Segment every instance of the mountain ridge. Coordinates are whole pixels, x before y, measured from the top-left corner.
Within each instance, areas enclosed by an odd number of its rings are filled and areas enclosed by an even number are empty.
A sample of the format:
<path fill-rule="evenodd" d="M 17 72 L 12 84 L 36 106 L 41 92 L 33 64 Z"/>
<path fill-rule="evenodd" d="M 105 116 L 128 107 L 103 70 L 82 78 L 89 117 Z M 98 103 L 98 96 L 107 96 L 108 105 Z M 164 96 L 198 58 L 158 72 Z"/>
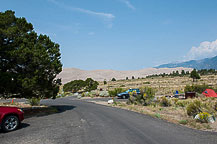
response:
<path fill-rule="evenodd" d="M 202 69 L 216 69 L 217 71 L 217 56 L 214 56 L 216 57 L 202 59 L 200 60 L 192 60 L 184 62 L 177 63 L 173 63 L 163 64 L 156 67 L 154 68 L 172 68 L 179 67 L 194 68 L 199 70 Z"/>

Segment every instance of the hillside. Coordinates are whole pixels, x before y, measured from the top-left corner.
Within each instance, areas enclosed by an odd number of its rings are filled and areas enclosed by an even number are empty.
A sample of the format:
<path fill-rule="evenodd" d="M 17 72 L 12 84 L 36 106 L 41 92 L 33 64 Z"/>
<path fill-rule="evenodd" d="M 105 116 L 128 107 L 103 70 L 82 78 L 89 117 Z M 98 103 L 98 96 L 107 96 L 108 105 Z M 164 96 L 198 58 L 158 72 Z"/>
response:
<path fill-rule="evenodd" d="M 68 82 L 72 80 L 75 80 L 80 79 L 84 80 L 87 78 L 92 78 L 95 80 L 100 81 L 107 80 L 107 81 L 112 79 L 113 78 L 118 79 L 116 80 L 122 79 L 126 79 L 127 76 L 130 80 L 131 79 L 133 75 L 136 78 L 141 77 L 139 78 L 145 77 L 148 75 L 158 74 L 163 73 L 169 73 L 179 70 L 177 71 L 181 72 L 181 70 L 189 71 L 193 70 L 190 68 L 186 68 L 181 67 L 177 68 L 148 68 L 139 70 L 127 71 L 106 70 L 91 70 L 93 71 L 82 70 L 74 68 L 64 68 L 62 72 L 57 76 L 57 78 L 61 78 L 63 84 Z"/>
<path fill-rule="evenodd" d="M 215 56 L 215 57 L 203 59 L 201 60 L 193 60 L 185 62 L 179 63 L 173 63 L 165 64 L 155 67 L 158 68 L 172 68 L 179 67 L 194 68 L 199 70 L 202 69 L 216 69 L 217 71 L 217 56 Z"/>

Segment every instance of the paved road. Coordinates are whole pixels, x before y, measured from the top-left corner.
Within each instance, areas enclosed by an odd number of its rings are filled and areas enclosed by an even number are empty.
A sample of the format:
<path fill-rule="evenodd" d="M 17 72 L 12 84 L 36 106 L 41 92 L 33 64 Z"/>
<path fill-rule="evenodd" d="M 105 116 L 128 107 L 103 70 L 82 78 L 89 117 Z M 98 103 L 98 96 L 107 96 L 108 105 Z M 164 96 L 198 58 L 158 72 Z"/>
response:
<path fill-rule="evenodd" d="M 99 102 L 101 101 L 104 102 L 109 102 L 107 101 L 113 99 L 111 97 L 100 97 L 98 98 L 91 98 L 81 99 L 88 102 L 94 101 Z M 117 102 L 125 102 L 129 99 L 122 99 L 115 97 L 114 100 Z"/>
<path fill-rule="evenodd" d="M 0 144 L 201 144 L 217 144 L 217 133 L 199 131 L 173 124 L 148 116 L 125 110 L 95 104 L 75 99 L 70 97 L 60 99 L 43 101 L 44 104 L 55 105 L 60 111 L 59 113 L 43 116 L 25 119 L 23 123 L 22 128 L 16 131 L 8 133 L 4 133 L 0 132 Z"/>

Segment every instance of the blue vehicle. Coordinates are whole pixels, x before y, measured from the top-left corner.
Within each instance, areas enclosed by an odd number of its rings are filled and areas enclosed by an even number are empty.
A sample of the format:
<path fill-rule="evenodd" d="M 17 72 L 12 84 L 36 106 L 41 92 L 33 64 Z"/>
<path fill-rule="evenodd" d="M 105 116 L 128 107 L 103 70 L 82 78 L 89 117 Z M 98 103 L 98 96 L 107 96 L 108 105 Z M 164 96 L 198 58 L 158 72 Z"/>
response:
<path fill-rule="evenodd" d="M 135 93 L 140 94 L 140 90 L 138 89 L 128 89 L 127 91 L 117 94 L 118 98 L 120 98 L 124 99 L 129 98 L 130 95 L 128 94 L 131 92 L 137 92 Z"/>

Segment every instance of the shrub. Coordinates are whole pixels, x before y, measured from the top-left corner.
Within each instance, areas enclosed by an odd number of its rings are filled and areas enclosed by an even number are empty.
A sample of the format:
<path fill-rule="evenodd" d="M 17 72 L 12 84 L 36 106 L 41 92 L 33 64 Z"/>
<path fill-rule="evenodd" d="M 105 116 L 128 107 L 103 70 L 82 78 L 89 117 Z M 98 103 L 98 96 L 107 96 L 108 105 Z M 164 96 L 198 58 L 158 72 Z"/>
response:
<path fill-rule="evenodd" d="M 195 116 L 199 113 L 203 111 L 201 111 L 202 107 L 201 109 L 201 102 L 199 100 L 195 100 L 192 102 L 186 107 L 187 113 L 189 116 Z"/>
<path fill-rule="evenodd" d="M 143 96 L 145 93 L 147 97 L 149 97 L 154 98 L 155 94 L 155 90 L 153 88 L 149 87 L 142 87 L 141 89 L 140 87 L 140 92 Z"/>
<path fill-rule="evenodd" d="M 199 112 L 199 121 L 203 123 L 208 123 L 208 120 L 211 115 L 209 113 L 205 112 L 201 112 L 200 114 Z"/>
<path fill-rule="evenodd" d="M 88 78 L 84 81 L 82 80 L 76 80 L 69 82 L 65 84 L 64 84 L 63 88 L 64 92 L 72 92 L 74 93 L 80 91 L 78 90 L 82 90 L 90 92 L 92 90 L 98 89 L 97 88 L 99 84 L 98 82 L 93 80 L 94 79 Z"/>
<path fill-rule="evenodd" d="M 85 97 L 85 92 L 83 92 L 81 96 L 84 97 Z"/>
<path fill-rule="evenodd" d="M 116 88 L 113 90 L 108 91 L 109 95 L 110 96 L 114 97 L 117 96 L 118 93 L 121 93 L 125 91 L 125 89 L 121 88 Z"/>
<path fill-rule="evenodd" d="M 28 99 L 28 103 L 29 102 L 31 106 L 36 106 L 40 105 L 40 99 L 38 98 L 30 98 L 32 99 Z"/>
<path fill-rule="evenodd" d="M 116 81 L 115 77 L 114 79 L 113 77 L 111 81 Z"/>
<path fill-rule="evenodd" d="M 106 79 L 105 81 L 104 79 L 104 85 L 108 84 L 107 83 Z"/>
<path fill-rule="evenodd" d="M 185 125 L 189 122 L 186 120 L 180 120 L 179 123 Z"/>
<path fill-rule="evenodd" d="M 174 98 L 172 99 L 173 105 L 177 106 L 177 103 L 179 99 L 178 98 Z"/>
<path fill-rule="evenodd" d="M 214 110 L 217 111 L 217 102 L 215 102 L 214 106 Z"/>
<path fill-rule="evenodd" d="M 155 94 L 155 93 L 154 89 L 147 87 L 142 87 L 144 88 L 140 88 L 140 94 L 134 93 L 135 92 L 130 93 L 130 98 L 128 100 L 127 104 L 137 104 L 146 106 L 152 104 Z"/>
<path fill-rule="evenodd" d="M 185 92 L 194 92 L 201 93 L 207 89 L 211 88 L 211 87 L 205 84 L 201 85 L 195 85 L 189 86 L 191 85 L 186 85 L 184 89 Z"/>
<path fill-rule="evenodd" d="M 179 100 L 178 102 L 177 100 L 176 106 L 183 107 L 187 106 L 185 105 L 187 104 L 183 101 Z"/>
<path fill-rule="evenodd" d="M 146 81 L 148 82 L 143 82 L 143 84 L 150 84 L 150 82 Z"/>
<path fill-rule="evenodd" d="M 108 91 L 101 91 L 99 94 L 100 97 L 108 97 L 109 95 Z"/>
<path fill-rule="evenodd" d="M 156 112 L 155 117 L 160 119 L 161 117 L 159 113 L 157 113 Z"/>
<path fill-rule="evenodd" d="M 170 99 L 169 101 L 166 97 L 161 97 L 160 100 L 160 105 L 164 107 L 172 106 L 171 105 Z"/>

